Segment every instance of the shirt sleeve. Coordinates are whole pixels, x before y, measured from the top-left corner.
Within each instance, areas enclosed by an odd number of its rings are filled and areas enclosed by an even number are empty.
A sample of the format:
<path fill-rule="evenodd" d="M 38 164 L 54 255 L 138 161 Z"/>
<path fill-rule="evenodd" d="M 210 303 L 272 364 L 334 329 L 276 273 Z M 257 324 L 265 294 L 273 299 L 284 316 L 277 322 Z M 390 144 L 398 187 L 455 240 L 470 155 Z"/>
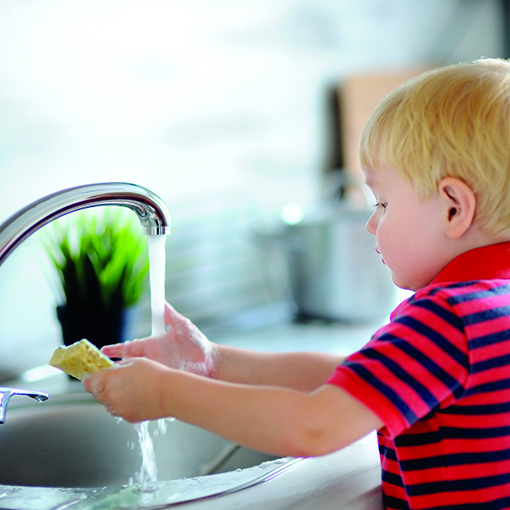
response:
<path fill-rule="evenodd" d="M 376 332 L 371 341 L 361 350 L 346 359 L 327 382 L 341 387 L 373 411 L 385 424 L 385 432 L 391 437 L 397 436 L 419 420 L 435 410 L 445 408 L 462 396 L 469 372 L 469 359 L 463 322 L 439 294 L 422 298 L 411 298 L 400 305 L 392 315 L 391 322 Z"/>

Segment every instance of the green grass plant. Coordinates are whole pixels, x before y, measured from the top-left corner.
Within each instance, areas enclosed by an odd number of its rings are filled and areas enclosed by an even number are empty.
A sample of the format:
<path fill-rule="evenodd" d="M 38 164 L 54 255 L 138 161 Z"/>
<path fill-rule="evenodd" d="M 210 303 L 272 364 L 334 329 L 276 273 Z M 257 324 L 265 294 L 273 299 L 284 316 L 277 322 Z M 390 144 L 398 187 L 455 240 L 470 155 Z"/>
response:
<path fill-rule="evenodd" d="M 95 210 L 91 209 L 76 212 L 53 222 L 43 242 L 57 275 L 65 303 L 60 303 L 70 309 L 95 310 L 118 310 L 136 305 L 147 289 L 149 267 L 147 241 L 138 220 L 132 211 L 119 207 L 102 207 Z"/>

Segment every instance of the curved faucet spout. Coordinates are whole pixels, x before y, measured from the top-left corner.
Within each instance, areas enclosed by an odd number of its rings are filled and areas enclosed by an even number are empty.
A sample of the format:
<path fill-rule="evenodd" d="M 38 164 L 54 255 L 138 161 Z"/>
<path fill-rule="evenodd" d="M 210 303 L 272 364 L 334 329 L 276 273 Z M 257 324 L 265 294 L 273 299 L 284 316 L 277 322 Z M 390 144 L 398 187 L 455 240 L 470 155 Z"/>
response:
<path fill-rule="evenodd" d="M 97 206 L 114 205 L 127 207 L 134 211 L 139 218 L 145 234 L 156 235 L 165 235 L 170 233 L 172 219 L 169 209 L 163 200 L 151 191 L 138 185 L 119 182 L 110 182 L 85 185 L 62 190 L 44 197 L 28 205 L 6 220 L 0 227 L 0 265 L 23 241 L 40 228 L 54 220 L 71 212 Z"/>

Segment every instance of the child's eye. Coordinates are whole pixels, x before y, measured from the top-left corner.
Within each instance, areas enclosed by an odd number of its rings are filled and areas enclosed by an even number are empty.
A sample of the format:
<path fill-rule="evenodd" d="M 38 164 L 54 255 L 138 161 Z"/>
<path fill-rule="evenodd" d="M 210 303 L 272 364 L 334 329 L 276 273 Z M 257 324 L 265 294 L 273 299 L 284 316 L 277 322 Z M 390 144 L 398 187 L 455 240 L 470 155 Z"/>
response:
<path fill-rule="evenodd" d="M 387 205 L 387 203 L 378 202 L 373 206 L 377 209 L 378 208 L 386 209 Z"/>

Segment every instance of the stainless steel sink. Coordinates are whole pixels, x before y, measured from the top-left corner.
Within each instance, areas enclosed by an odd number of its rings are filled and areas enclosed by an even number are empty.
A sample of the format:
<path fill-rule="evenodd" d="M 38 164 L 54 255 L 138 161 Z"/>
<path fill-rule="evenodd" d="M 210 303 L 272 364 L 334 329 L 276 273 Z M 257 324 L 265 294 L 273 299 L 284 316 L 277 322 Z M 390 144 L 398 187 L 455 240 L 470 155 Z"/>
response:
<path fill-rule="evenodd" d="M 11 404 L 8 409 L 6 423 L 0 427 L 0 484 L 24 486 L 89 488 L 94 487 L 119 486 L 136 482 L 143 463 L 137 432 L 131 424 L 112 417 L 86 393 L 77 393 L 52 396 L 45 404 L 36 404 L 20 400 Z M 167 422 L 167 431 L 162 433 L 155 422 L 149 426 L 153 440 L 159 480 L 173 480 L 216 473 L 254 466 L 276 457 L 242 448 L 204 430 L 176 421 Z"/>

